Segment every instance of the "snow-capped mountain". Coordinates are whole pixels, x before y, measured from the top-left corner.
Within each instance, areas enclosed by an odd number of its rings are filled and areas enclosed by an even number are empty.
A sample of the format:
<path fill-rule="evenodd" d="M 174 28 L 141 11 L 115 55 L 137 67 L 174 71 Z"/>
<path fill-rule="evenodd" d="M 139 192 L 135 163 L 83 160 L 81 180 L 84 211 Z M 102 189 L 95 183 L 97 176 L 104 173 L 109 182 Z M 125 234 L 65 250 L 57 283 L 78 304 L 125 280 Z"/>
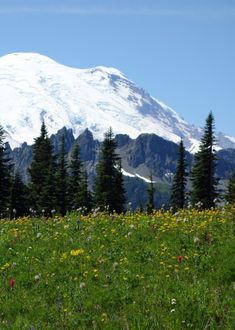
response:
<path fill-rule="evenodd" d="M 31 144 L 40 132 L 41 121 L 44 119 L 50 135 L 56 132 L 64 126 L 72 129 L 76 137 L 87 128 L 92 132 L 95 138 L 102 140 L 104 132 L 111 126 L 115 134 L 120 133 L 126 134 L 135 139 L 140 133 L 154 133 L 168 140 L 178 143 L 182 137 L 187 149 L 192 152 L 197 150 L 201 136 L 201 130 L 187 123 L 173 110 L 161 102 L 152 97 L 144 90 L 138 87 L 123 74 L 115 68 L 97 67 L 89 69 L 75 69 L 60 64 L 45 56 L 34 53 L 15 53 L 0 57 L 0 123 L 6 131 L 6 136 L 12 147 L 24 142 Z M 218 144 L 219 148 L 235 147 L 235 139 L 219 133 L 218 138 Z"/>

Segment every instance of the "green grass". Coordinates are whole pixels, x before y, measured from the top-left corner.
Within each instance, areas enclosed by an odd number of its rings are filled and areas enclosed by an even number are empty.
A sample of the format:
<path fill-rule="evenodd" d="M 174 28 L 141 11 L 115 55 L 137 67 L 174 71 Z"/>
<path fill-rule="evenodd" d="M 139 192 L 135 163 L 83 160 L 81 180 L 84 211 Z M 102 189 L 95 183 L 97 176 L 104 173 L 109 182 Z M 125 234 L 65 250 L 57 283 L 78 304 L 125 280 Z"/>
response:
<path fill-rule="evenodd" d="M 235 246 L 234 233 L 235 209 L 205 211 L 187 210 L 174 214 L 166 212 L 157 212 L 152 216 L 138 213 L 118 216 L 102 215 L 83 216 L 78 224 L 78 215 L 72 214 L 64 219 L 57 217 L 53 219 L 23 218 L 16 221 L 2 220 L 0 226 L 0 329 L 149 329 L 235 329 Z M 14 287 L 10 287 L 10 278 L 15 280 Z"/>

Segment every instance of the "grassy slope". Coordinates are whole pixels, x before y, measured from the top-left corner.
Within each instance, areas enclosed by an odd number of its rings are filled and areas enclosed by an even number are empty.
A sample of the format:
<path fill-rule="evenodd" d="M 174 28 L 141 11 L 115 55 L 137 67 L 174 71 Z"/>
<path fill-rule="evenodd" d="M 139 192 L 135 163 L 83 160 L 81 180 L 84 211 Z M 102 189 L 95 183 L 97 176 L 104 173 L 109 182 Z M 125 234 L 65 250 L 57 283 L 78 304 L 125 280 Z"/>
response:
<path fill-rule="evenodd" d="M 85 217 L 78 223 L 76 214 L 65 218 L 45 219 L 20 219 L 16 221 L 1 221 L 0 252 L 0 329 L 189 329 L 235 329 L 234 307 L 235 295 L 235 272 L 234 255 L 235 251 L 234 228 L 235 210 L 220 211 L 216 210 L 200 212 L 195 210 L 186 210 L 177 214 L 158 212 L 152 216 L 141 214 L 133 214 L 118 216 L 101 215 Z M 16 281 L 12 289 L 9 283 L 11 278 Z"/>

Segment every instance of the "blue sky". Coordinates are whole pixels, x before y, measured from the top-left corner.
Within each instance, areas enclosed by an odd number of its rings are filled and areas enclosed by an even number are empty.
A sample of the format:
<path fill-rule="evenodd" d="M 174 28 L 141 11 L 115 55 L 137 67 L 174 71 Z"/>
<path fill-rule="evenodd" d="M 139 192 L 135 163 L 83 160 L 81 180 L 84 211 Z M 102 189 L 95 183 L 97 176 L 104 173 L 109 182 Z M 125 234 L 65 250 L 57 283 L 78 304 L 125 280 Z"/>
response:
<path fill-rule="evenodd" d="M 169 105 L 187 121 L 198 126 L 204 126 L 205 119 L 211 109 L 215 116 L 216 129 L 235 136 L 235 127 L 234 123 L 235 111 L 235 0 L 97 0 L 0 0 L 0 56 L 14 52 L 37 52 L 51 57 L 57 61 L 69 66 L 84 68 L 101 65 L 117 67 L 137 84 L 150 92 L 150 94 Z"/>

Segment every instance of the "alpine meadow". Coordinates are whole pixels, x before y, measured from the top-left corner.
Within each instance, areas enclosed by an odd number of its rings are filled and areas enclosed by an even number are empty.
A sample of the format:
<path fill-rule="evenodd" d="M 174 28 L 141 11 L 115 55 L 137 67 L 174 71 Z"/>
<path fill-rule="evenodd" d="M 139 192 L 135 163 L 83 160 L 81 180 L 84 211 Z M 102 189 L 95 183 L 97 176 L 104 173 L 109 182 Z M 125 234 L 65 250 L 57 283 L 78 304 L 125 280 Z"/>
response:
<path fill-rule="evenodd" d="M 41 127 L 41 132 L 33 147 L 33 161 L 29 169 L 30 179 L 28 183 L 23 182 L 18 171 L 13 175 L 13 164 L 6 155 L 1 129 L 1 201 L 2 211 L 0 249 L 2 257 L 0 268 L 1 274 L 1 309 L 0 320 L 2 329 L 178 329 L 232 329 L 235 324 L 234 314 L 235 272 L 233 260 L 235 246 L 234 234 L 235 218 L 234 195 L 234 176 L 230 179 L 225 197 L 226 203 L 219 199 L 218 180 L 215 176 L 216 158 L 214 151 L 213 116 L 211 112 L 207 119 L 200 147 L 189 176 L 182 141 L 180 142 L 176 170 L 172 185 L 171 205 L 155 210 L 153 198 L 155 191 L 151 175 L 148 190 L 148 201 L 146 207 L 132 211 L 125 198 L 121 160 L 115 151 L 116 145 L 111 128 L 106 134 L 101 148 L 93 192 L 88 189 L 87 175 L 79 155 L 79 147 L 75 144 L 70 158 L 66 157 L 64 146 L 65 142 L 62 136 L 58 155 L 54 155 L 44 121 Z M 191 191 L 187 191 L 188 180 L 192 180 Z"/>
<path fill-rule="evenodd" d="M 235 133 L 234 129 L 235 43 L 235 2 L 230 0 L 175 0 L 171 1 L 157 0 L 0 0 L 1 55 L 0 65 L 0 330 L 235 330 Z"/>

